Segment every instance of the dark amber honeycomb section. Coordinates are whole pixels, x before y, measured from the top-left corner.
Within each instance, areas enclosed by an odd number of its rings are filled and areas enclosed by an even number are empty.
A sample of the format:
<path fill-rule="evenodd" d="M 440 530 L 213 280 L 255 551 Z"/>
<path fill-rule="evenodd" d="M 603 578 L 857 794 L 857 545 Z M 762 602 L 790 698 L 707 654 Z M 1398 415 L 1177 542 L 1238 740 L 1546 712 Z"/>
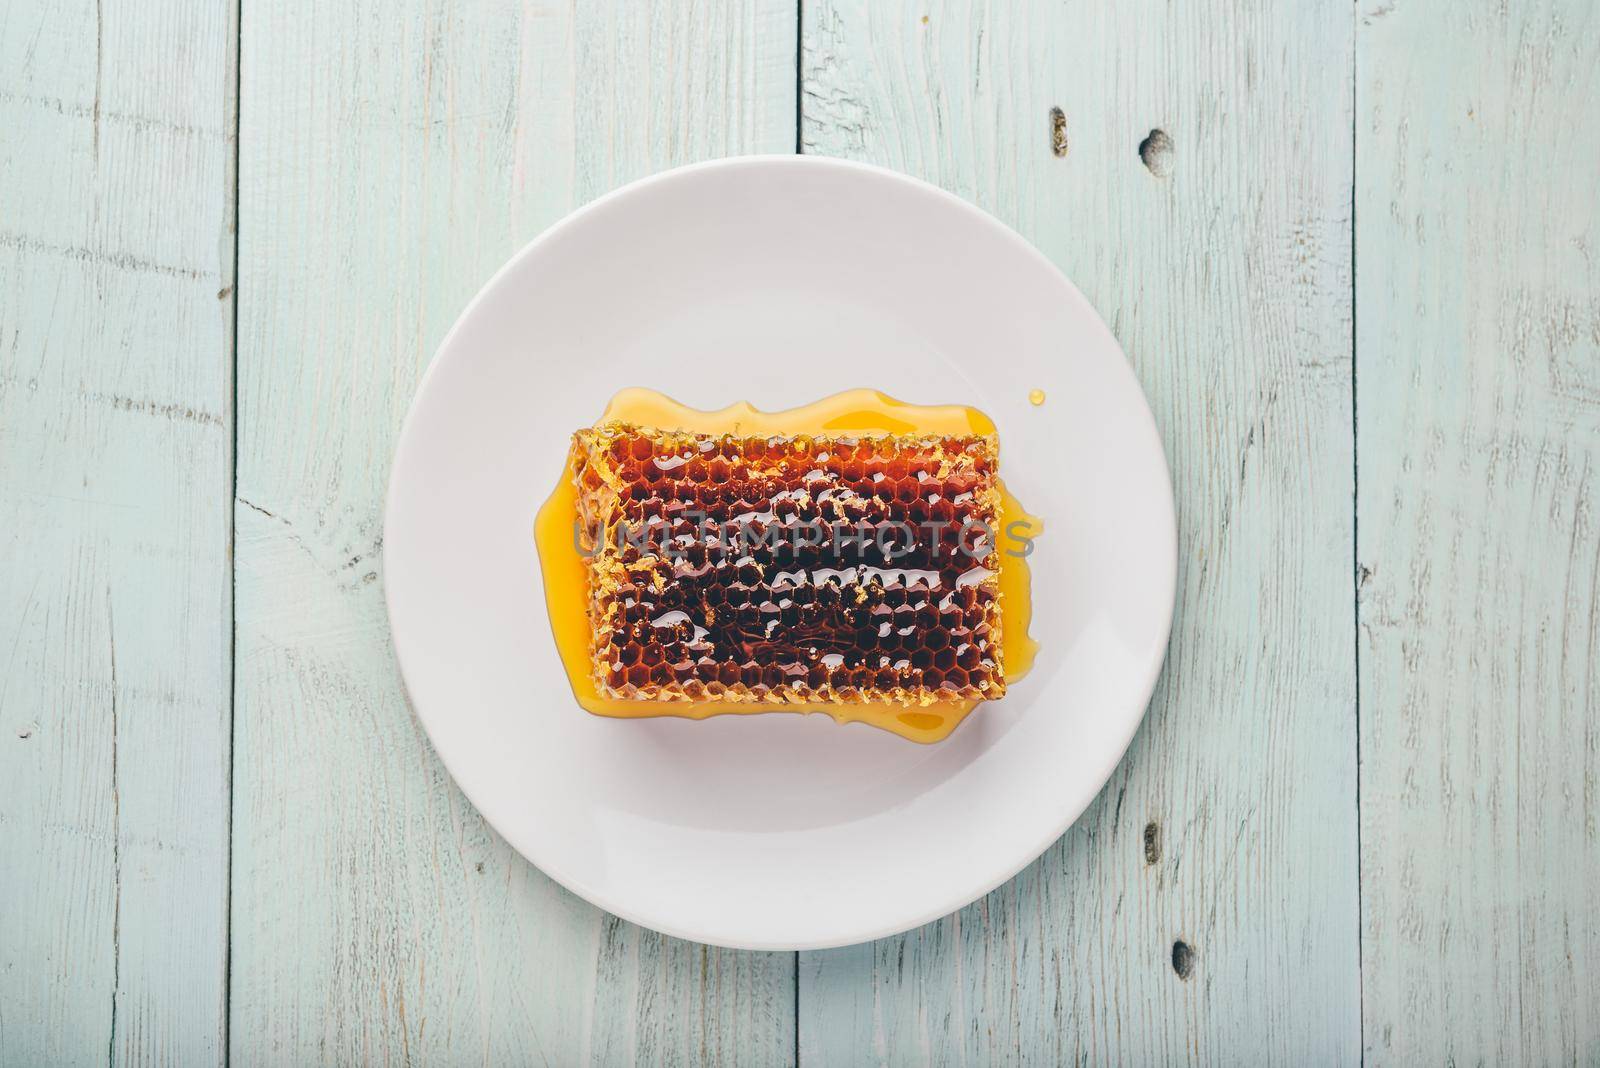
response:
<path fill-rule="evenodd" d="M 636 700 L 754 702 L 888 702 L 909 705 L 964 699 L 996 699 L 1004 694 L 997 530 L 1001 506 L 995 437 L 767 437 L 713 436 L 608 423 L 574 434 L 568 466 L 578 492 L 578 542 L 587 562 L 594 680 L 602 696 Z"/>

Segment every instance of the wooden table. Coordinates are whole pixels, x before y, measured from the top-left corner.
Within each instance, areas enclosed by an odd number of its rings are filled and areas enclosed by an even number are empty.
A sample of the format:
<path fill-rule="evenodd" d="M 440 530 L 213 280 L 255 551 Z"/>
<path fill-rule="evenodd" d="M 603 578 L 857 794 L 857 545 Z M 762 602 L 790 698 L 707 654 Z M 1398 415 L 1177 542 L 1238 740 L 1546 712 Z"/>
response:
<path fill-rule="evenodd" d="M 9 0 L 0 19 L 0 1063 L 855 1064 L 877 1063 L 1557 1064 L 1600 1060 L 1600 365 L 1600 7 L 1587 0 L 1028 2 L 388 0 L 384 2 Z M 1096 805 L 1022 876 L 950 918 L 870 946 L 798 955 L 721 951 L 640 930 L 576 900 L 511 852 L 460 796 L 407 709 L 386 636 L 379 512 L 393 443 L 420 372 L 466 300 L 514 250 L 578 204 L 653 170 L 730 153 L 799 151 L 868 160 L 928 179 L 998 215 L 1060 264 L 1112 325 L 1152 401 L 1175 479 L 1180 523 L 1179 607 L 1166 670 L 1138 739 Z"/>

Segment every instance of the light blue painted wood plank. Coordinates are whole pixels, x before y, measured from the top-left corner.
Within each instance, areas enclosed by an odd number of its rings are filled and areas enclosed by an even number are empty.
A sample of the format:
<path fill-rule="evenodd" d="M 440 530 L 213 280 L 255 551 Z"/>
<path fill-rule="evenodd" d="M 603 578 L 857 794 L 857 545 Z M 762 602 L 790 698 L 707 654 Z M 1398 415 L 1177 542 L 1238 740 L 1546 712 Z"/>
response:
<path fill-rule="evenodd" d="M 641 931 L 580 902 L 527 865 L 488 828 L 447 777 L 407 708 L 390 650 L 381 594 L 380 507 L 394 440 L 420 373 L 462 306 L 516 248 L 572 208 L 624 181 L 676 163 L 734 152 L 793 149 L 795 8 L 781 3 L 401 3 L 381 10 L 309 2 L 245 5 L 242 45 L 238 537 L 238 681 L 231 1045 L 234 1064 L 302 1062 L 781 1064 L 793 1059 L 793 955 L 714 951 Z"/>
<path fill-rule="evenodd" d="M 221 1061 L 225 1012 L 231 457 L 231 316 L 232 4 L 206 0 L 170 0 L 145 7 L 19 0 L 0 6 L 0 1065 L 207 1063 Z"/>
<path fill-rule="evenodd" d="M 803 5 L 803 138 L 807 150 L 879 162 L 926 178 L 988 209 L 1029 237 L 1085 291 L 1125 346 L 1161 425 L 1175 482 L 1181 546 L 1177 618 L 1168 663 L 1143 730 L 1102 796 L 1072 831 L 1016 880 L 953 917 L 904 936 L 849 950 L 801 954 L 800 1059 L 810 1063 L 1356 1063 L 1360 1050 L 1359 1000 L 1351 402 L 1352 10 L 1342 3 L 1248 4 L 873 3 L 819 0 Z M 1051 108 L 1064 114 L 1065 155 L 1056 155 Z"/>
<path fill-rule="evenodd" d="M 1589 1064 L 1600 1054 L 1600 591 L 1596 495 L 1600 488 L 1600 29 L 1600 8 L 1586 0 L 1509 3 L 1359 4 L 1357 175 L 1360 636 L 1364 1007 L 1368 1064 Z"/>

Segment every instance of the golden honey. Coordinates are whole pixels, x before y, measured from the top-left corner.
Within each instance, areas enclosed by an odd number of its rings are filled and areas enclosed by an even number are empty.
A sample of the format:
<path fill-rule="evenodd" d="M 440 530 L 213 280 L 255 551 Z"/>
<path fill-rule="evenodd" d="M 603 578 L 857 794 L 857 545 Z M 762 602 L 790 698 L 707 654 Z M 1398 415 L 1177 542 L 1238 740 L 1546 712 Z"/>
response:
<path fill-rule="evenodd" d="M 659 558 L 631 552 L 636 566 L 657 569 L 653 576 L 621 575 L 614 590 L 591 590 L 594 544 L 579 535 L 580 489 L 568 471 L 538 515 L 536 531 L 548 607 L 560 655 L 579 704 L 593 713 L 617 717 L 687 716 L 774 711 L 825 711 L 841 722 L 862 721 L 922 743 L 945 738 L 985 694 L 995 697 L 1030 667 L 1037 647 L 1028 635 L 1030 578 L 1021 550 L 1042 528 L 992 476 L 994 425 L 983 413 L 965 406 L 911 406 L 870 390 L 852 390 L 798 409 L 767 414 L 743 403 L 713 413 L 690 409 L 654 391 L 629 389 L 614 398 L 592 432 L 580 432 L 576 439 L 614 484 L 634 491 L 633 513 L 660 515 L 662 503 L 689 488 L 716 497 L 702 471 L 702 486 L 668 478 L 646 464 L 645 452 L 660 451 L 668 470 L 699 454 L 683 450 L 692 443 L 723 467 L 719 478 L 762 462 L 742 455 L 744 447 L 763 453 L 755 439 L 772 438 L 780 449 L 796 438 L 806 454 L 782 457 L 785 472 L 830 465 L 830 470 L 882 480 L 885 469 L 900 479 L 946 477 L 935 489 L 993 488 L 988 519 L 999 537 L 983 562 L 999 573 L 981 575 L 992 594 L 970 586 L 942 604 L 958 635 L 964 635 L 959 667 L 950 649 L 918 651 L 910 637 L 876 669 L 833 653 L 833 670 L 819 671 L 813 646 L 810 680 L 777 676 L 770 656 L 763 668 L 702 656 L 698 672 L 682 650 L 708 649 L 709 642 L 692 643 L 685 613 L 673 610 Z M 603 619 L 611 592 L 634 613 L 664 622 L 665 657 L 639 634 L 653 634 L 637 619 L 620 647 Z M 927 600 L 902 596 L 877 611 L 932 611 Z M 601 480 L 585 461 L 574 451 L 580 485 L 598 486 Z M 873 465 L 875 453 L 899 449 L 894 466 Z M 606 644 L 601 657 L 595 657 L 597 633 Z M 665 660 L 682 658 L 675 675 Z M 891 655 L 901 676 L 887 672 Z M 738 612 L 752 613 L 741 595 Z M 992 651 L 983 641 L 992 629 Z M 649 485 L 637 476 L 648 469 Z M 855 447 L 861 455 L 839 455 Z"/>

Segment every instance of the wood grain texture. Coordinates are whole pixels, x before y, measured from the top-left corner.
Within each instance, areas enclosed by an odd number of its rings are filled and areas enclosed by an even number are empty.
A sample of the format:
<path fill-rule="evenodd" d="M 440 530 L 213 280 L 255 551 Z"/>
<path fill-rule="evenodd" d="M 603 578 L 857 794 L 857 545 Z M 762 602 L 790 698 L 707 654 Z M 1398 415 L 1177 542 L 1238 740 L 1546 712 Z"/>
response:
<path fill-rule="evenodd" d="M 422 369 L 468 298 L 520 245 L 582 201 L 653 170 L 729 152 L 793 150 L 795 8 L 774 2 L 704 4 L 398 3 L 381 10 L 308 2 L 245 5 L 242 37 L 236 762 L 231 1041 L 233 1063 L 783 1064 L 793 1057 L 793 956 L 715 951 L 638 930 L 570 896 L 512 852 L 459 794 L 407 708 L 390 650 L 382 600 L 381 503 L 394 440 Z"/>
<path fill-rule="evenodd" d="M 1086 292 L 1128 351 L 1166 439 L 1178 503 L 1180 555 L 1176 625 L 1167 666 L 1143 729 L 1100 799 L 1064 838 L 1014 881 L 945 921 L 872 945 L 800 956 L 800 1052 L 802 1063 L 1356 1063 L 1360 1054 L 1354 660 L 1351 381 L 1352 10 L 1341 4 L 874 3 L 819 0 L 803 5 L 803 148 L 868 160 L 919 175 L 986 208 L 1030 238 Z"/>
<path fill-rule="evenodd" d="M 1360 4 L 1357 161 L 1360 657 L 1364 1011 L 1369 1064 L 1580 1064 L 1600 1058 L 1600 534 L 1596 512 L 1600 475 L 1600 9 L 1585 0 L 1508 4 L 1440 2 Z"/>
<path fill-rule="evenodd" d="M 798 43 L 793 2 L 402 2 L 390 7 L 246 3 L 170 0 L 143 6 L 11 0 L 0 22 L 0 1065 L 396 1062 L 513 1064 L 1332 1063 L 1589 1063 L 1600 1053 L 1600 556 L 1593 467 L 1600 454 L 1600 10 L 1586 0 L 1124 4 L 805 0 Z M 804 149 L 883 163 L 950 188 L 1021 230 L 1085 290 L 1128 350 L 1167 440 L 1180 512 L 1180 595 L 1171 655 L 1145 727 L 1100 800 L 1040 861 L 979 903 L 903 937 L 800 957 L 723 952 L 642 931 L 569 896 L 504 846 L 449 781 L 403 701 L 384 622 L 379 509 L 393 441 L 423 366 L 468 297 L 515 248 L 573 207 L 629 179 L 693 158 L 794 148 L 796 47 L 802 47 Z M 232 502 L 234 49 L 243 49 L 238 502 Z M 237 579 L 236 751 L 229 751 L 231 585 Z M 234 775 L 232 932 L 228 931 L 229 762 Z"/>
<path fill-rule="evenodd" d="M 225 1008 L 230 569 L 233 47 L 232 3 L 170 0 L 146 8 L 18 0 L 0 9 L 0 1064 L 206 1064 L 222 1060 Z"/>

